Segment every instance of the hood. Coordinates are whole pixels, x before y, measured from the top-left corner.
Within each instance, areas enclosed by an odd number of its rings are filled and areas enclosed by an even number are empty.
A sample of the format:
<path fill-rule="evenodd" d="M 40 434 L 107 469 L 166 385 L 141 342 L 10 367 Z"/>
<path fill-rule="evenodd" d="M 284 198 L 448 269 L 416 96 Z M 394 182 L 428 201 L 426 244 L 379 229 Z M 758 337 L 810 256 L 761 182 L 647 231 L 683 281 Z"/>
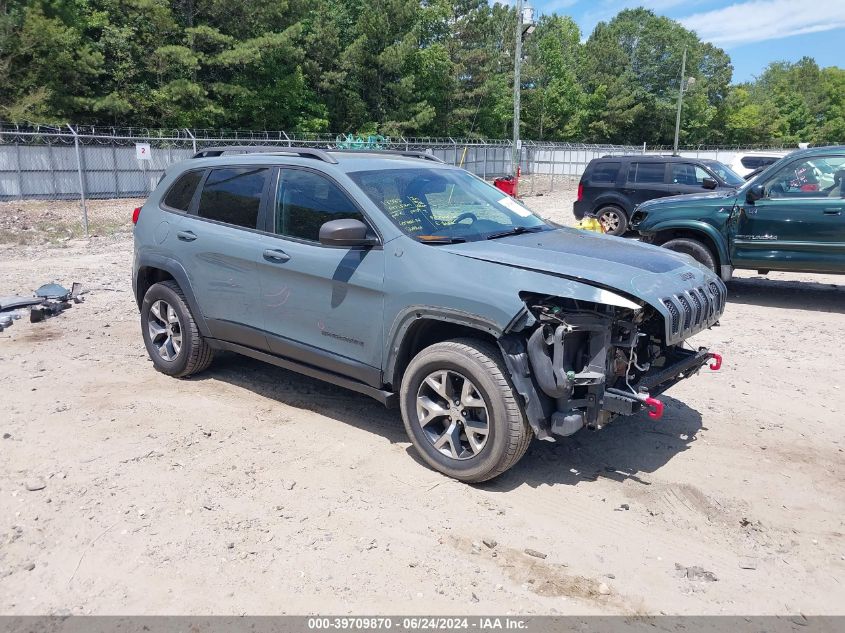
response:
<path fill-rule="evenodd" d="M 711 272 L 687 256 L 658 247 L 627 239 L 567 228 L 560 228 L 554 230 L 510 236 L 498 239 L 456 244 L 439 247 L 457 255 L 537 272 L 542 272 L 575 280 L 637 298 L 663 310 L 661 299 L 667 295 L 688 290 L 716 278 Z"/>
<path fill-rule="evenodd" d="M 737 189 L 733 188 L 728 189 L 724 189 L 702 193 L 678 195 L 658 198 L 646 201 L 637 206 L 637 210 L 641 210 L 646 211 L 654 208 L 681 204 L 682 205 L 704 201 L 718 200 L 722 200 L 735 197 Z"/>

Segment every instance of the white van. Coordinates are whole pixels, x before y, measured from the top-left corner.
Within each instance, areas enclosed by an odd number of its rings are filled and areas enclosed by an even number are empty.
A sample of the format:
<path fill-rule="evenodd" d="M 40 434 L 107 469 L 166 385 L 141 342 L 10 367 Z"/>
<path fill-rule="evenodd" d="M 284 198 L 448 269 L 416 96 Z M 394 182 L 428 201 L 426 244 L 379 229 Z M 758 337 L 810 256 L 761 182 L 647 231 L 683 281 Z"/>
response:
<path fill-rule="evenodd" d="M 763 150 L 759 151 L 754 151 L 738 152 L 734 156 L 730 166 L 734 172 L 744 177 L 760 167 L 765 167 L 776 162 L 788 154 L 791 150 Z"/>

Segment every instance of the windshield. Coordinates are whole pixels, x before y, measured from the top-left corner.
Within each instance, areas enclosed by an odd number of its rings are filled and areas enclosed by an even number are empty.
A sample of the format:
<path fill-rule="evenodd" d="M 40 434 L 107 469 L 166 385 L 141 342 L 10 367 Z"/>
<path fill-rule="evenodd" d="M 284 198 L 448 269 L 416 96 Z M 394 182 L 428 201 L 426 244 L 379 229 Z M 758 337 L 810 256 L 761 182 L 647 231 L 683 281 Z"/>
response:
<path fill-rule="evenodd" d="M 348 174 L 362 190 L 403 232 L 421 242 L 430 243 L 444 243 L 474 241 L 529 231 L 545 230 L 552 228 L 519 202 L 464 170 L 420 167 L 422 168 L 390 169 L 353 172 Z"/>
<path fill-rule="evenodd" d="M 726 165 L 718 161 L 712 160 L 714 161 L 705 161 L 705 164 L 722 180 L 727 184 L 734 187 L 737 187 L 744 184 L 745 180 Z"/>

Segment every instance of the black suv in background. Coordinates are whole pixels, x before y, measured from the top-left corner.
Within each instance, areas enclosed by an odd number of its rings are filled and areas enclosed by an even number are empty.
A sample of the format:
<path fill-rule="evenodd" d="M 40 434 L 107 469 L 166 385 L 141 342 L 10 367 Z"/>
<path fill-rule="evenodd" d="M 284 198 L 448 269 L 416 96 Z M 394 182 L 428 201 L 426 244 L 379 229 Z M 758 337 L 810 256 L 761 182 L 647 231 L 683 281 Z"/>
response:
<path fill-rule="evenodd" d="M 578 187 L 578 195 L 573 209 L 575 217 L 580 220 L 586 215 L 596 215 L 608 234 L 623 235 L 627 230 L 634 207 L 647 200 L 668 196 L 702 192 L 702 190 L 733 189 L 744 183 L 743 179 L 725 165 L 715 160 L 655 155 L 624 155 L 620 156 L 606 156 L 592 160 L 584 171 Z"/>

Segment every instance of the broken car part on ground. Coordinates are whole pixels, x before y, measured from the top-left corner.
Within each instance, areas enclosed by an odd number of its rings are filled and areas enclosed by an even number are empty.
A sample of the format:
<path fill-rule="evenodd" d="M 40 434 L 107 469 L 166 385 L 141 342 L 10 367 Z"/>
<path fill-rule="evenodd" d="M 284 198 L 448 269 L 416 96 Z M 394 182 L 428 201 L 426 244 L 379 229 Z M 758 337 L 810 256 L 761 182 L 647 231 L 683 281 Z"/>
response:
<path fill-rule="evenodd" d="M 74 282 L 70 290 L 55 283 L 44 284 L 36 290 L 33 297 L 13 296 L 0 297 L 0 332 L 12 325 L 14 321 L 25 316 L 28 311 L 30 322 L 34 323 L 42 321 L 48 317 L 56 315 L 75 304 L 81 303 L 84 299 L 80 296 L 81 284 Z"/>

